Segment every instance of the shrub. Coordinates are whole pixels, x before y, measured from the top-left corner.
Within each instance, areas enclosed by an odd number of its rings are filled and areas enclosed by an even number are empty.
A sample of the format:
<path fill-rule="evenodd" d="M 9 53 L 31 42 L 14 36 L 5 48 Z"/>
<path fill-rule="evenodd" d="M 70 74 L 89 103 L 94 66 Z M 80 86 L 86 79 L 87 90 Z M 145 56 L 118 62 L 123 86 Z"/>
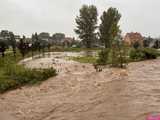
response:
<path fill-rule="evenodd" d="M 127 48 L 123 42 L 119 41 L 114 41 L 112 44 L 111 48 L 110 49 L 106 49 L 102 50 L 99 54 L 99 57 L 97 61 L 97 64 L 102 65 L 111 64 L 112 67 L 118 67 L 122 68 L 126 67 L 128 61 L 127 57 L 128 55 Z"/>
<path fill-rule="evenodd" d="M 110 52 L 110 56 L 111 62 L 110 62 L 112 67 L 116 67 L 125 68 L 127 66 L 128 62 L 128 57 L 127 59 L 128 53 L 128 47 L 121 41 L 114 41 L 112 44 L 111 51 Z"/>
<path fill-rule="evenodd" d="M 6 78 L 4 79 L 0 79 L 0 93 L 2 93 L 10 89 L 16 89 L 14 88 L 18 87 L 18 83 L 16 81 L 7 79 Z"/>
<path fill-rule="evenodd" d="M 159 51 L 153 48 L 141 48 L 137 49 L 131 49 L 129 56 L 130 56 L 131 61 L 137 61 L 151 59 L 156 59 L 159 55 L 160 54 Z"/>
<path fill-rule="evenodd" d="M 142 53 L 141 49 L 131 49 L 129 55 L 131 61 L 138 61 L 143 60 L 145 56 L 143 52 Z"/>
<path fill-rule="evenodd" d="M 56 75 L 56 70 L 52 68 L 44 69 L 30 69 L 23 67 L 25 66 L 17 65 L 17 61 L 19 60 L 18 55 L 16 59 L 9 55 L 5 55 L 7 56 L 4 58 L 0 58 L 0 93 L 3 92 L 8 91 L 6 90 L 14 89 L 21 86 L 25 85 L 38 83 L 48 79 L 48 78 Z"/>
<path fill-rule="evenodd" d="M 108 61 L 109 51 L 110 53 L 109 49 L 106 49 L 102 50 L 100 53 L 99 51 L 99 55 L 97 56 L 99 56 L 97 60 L 97 64 L 102 65 L 106 65 Z"/>
<path fill-rule="evenodd" d="M 156 59 L 159 55 L 160 54 L 159 51 L 153 48 L 145 48 L 144 47 L 143 52 L 145 55 L 145 59 Z"/>
<path fill-rule="evenodd" d="M 8 77 L 9 76 L 10 79 L 15 80 L 18 84 L 22 85 L 27 84 L 31 84 L 45 80 L 52 76 L 55 76 L 56 74 L 56 70 L 52 68 L 44 69 L 29 69 L 22 67 L 24 66 L 16 65 L 9 65 L 9 66 L 6 71 L 5 73 Z"/>

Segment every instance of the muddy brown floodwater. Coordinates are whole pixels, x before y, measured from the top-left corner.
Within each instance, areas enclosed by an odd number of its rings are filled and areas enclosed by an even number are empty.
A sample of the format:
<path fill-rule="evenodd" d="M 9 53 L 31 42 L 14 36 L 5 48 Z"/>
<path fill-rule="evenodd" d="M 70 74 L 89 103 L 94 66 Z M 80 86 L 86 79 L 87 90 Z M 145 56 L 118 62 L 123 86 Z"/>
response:
<path fill-rule="evenodd" d="M 131 63 L 126 70 L 106 68 L 101 72 L 96 72 L 91 64 L 83 64 L 71 61 L 72 62 L 66 63 L 61 61 L 59 64 L 53 65 L 59 69 L 63 67 L 59 75 L 44 82 L 40 85 L 29 87 L 23 87 L 20 89 L 14 90 L 1 95 L 0 96 L 0 112 L 5 112 L 11 115 L 17 119 L 15 120 L 145 120 L 147 115 L 154 112 L 159 113 L 160 111 L 160 59 L 148 61 L 141 62 Z M 43 60 L 35 60 L 27 63 L 28 65 L 40 62 L 41 65 Z"/>

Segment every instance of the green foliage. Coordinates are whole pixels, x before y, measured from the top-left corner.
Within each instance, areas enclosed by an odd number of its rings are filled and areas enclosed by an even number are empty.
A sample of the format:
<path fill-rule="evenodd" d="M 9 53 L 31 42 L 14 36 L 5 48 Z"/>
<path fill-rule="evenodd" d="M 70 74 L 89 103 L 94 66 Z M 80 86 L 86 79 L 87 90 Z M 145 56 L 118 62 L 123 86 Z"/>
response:
<path fill-rule="evenodd" d="M 129 56 L 130 56 L 131 61 L 138 61 L 150 59 L 156 59 L 160 54 L 160 52 L 157 50 L 153 48 L 140 48 L 138 49 L 131 49 L 130 52 Z"/>
<path fill-rule="evenodd" d="M 133 46 L 136 50 L 137 49 L 141 47 L 140 43 L 137 41 L 133 44 Z"/>
<path fill-rule="evenodd" d="M 0 55 L 1 53 L 3 58 L 5 56 L 5 52 L 7 47 L 6 41 L 2 40 L 0 40 Z"/>
<path fill-rule="evenodd" d="M 18 65 L 16 64 L 18 60 L 19 62 L 20 57 L 18 55 L 15 60 L 14 56 L 8 55 L 4 58 L 0 58 L 0 92 L 4 92 L 11 89 L 14 89 L 21 86 L 29 84 L 33 84 L 41 82 L 48 79 L 48 78 L 56 75 L 56 70 L 52 68 L 44 69 L 32 69 L 24 68 L 24 66 Z"/>
<path fill-rule="evenodd" d="M 4 78 L 5 79 L 0 79 L 0 93 L 2 93 L 8 90 L 14 89 L 18 87 L 19 86 L 17 82 L 15 80 L 11 80 Z"/>
<path fill-rule="evenodd" d="M 8 65 L 5 71 L 5 75 L 9 76 L 9 79 L 11 79 L 15 80 L 18 84 L 22 85 L 27 84 L 34 83 L 45 80 L 50 77 L 56 75 L 56 71 L 52 68 L 46 69 L 27 69 L 22 66 L 18 65 Z"/>
<path fill-rule="evenodd" d="M 82 57 L 70 57 L 69 59 L 82 63 L 89 63 L 93 64 L 96 63 L 97 60 L 96 57 L 90 56 L 86 56 Z"/>
<path fill-rule="evenodd" d="M 12 50 L 15 57 L 16 51 L 16 45 L 15 34 L 14 36 L 13 32 L 9 32 L 10 37 L 9 42 L 9 43 L 12 47 Z"/>
<path fill-rule="evenodd" d="M 109 49 L 106 49 L 102 50 L 100 53 L 99 51 L 99 55 L 97 56 L 99 56 L 97 60 L 97 64 L 100 65 L 105 65 L 109 62 L 108 58 L 109 60 L 109 51 L 110 53 Z"/>
<path fill-rule="evenodd" d="M 122 43 L 124 42 L 118 41 L 114 41 L 114 43 L 112 43 L 112 45 L 110 49 L 106 49 L 102 50 L 99 54 L 99 58 L 97 60 L 97 64 L 100 65 L 105 65 L 109 64 L 113 67 L 118 67 L 122 68 L 126 67 L 126 66 L 128 62 L 128 57 L 127 59 L 128 54 L 127 50 L 128 50 L 126 46 Z"/>
<path fill-rule="evenodd" d="M 19 42 L 18 48 L 23 58 L 25 57 L 25 56 L 29 51 L 29 45 L 30 44 L 26 43 L 25 39 L 26 39 L 24 35 L 22 40 L 21 38 L 20 40 L 20 44 Z"/>
<path fill-rule="evenodd" d="M 93 41 L 96 39 L 96 35 L 95 31 L 97 27 L 97 18 L 98 14 L 96 6 L 92 5 L 88 6 L 89 5 L 83 5 L 81 9 L 80 10 L 80 16 L 77 16 L 76 21 L 77 25 L 77 29 L 76 27 L 75 31 L 79 36 L 80 40 L 81 38 L 84 44 L 87 48 L 91 48 L 92 46 Z"/>
<path fill-rule="evenodd" d="M 124 43 L 121 41 L 115 40 L 112 44 L 112 49 L 111 47 L 110 55 L 111 63 L 112 67 L 116 67 L 125 68 L 128 63 L 128 57 L 127 59 L 128 54 L 127 50 L 128 52 L 128 50 Z"/>
<path fill-rule="evenodd" d="M 113 7 L 109 8 L 107 12 L 105 11 L 104 11 L 102 16 L 101 17 L 101 23 L 99 29 L 100 40 L 105 44 L 105 48 L 110 48 L 112 44 L 113 39 L 114 40 L 117 35 L 119 31 L 119 26 L 118 24 L 121 17 L 121 15 L 116 8 L 111 8 Z"/>

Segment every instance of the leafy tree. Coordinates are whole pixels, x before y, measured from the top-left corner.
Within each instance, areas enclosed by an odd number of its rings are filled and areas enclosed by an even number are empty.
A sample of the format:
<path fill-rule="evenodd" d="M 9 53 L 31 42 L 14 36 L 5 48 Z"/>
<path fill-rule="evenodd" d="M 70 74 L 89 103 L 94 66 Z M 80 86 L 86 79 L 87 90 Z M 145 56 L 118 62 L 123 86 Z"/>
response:
<path fill-rule="evenodd" d="M 48 56 L 50 56 L 51 48 L 51 43 L 49 41 L 47 45 L 48 52 Z"/>
<path fill-rule="evenodd" d="M 151 42 L 153 42 L 155 40 L 149 36 L 150 37 L 144 38 L 143 45 L 143 47 L 150 47 Z"/>
<path fill-rule="evenodd" d="M 101 52 L 99 52 L 97 61 L 96 61 L 98 65 L 105 65 L 109 62 L 108 57 L 109 59 L 109 51 L 110 53 L 109 49 L 105 49 L 101 50 Z"/>
<path fill-rule="evenodd" d="M 36 39 L 35 41 L 36 37 L 35 39 L 35 34 L 32 34 L 31 41 L 31 47 L 32 59 L 34 55 L 34 50 L 35 52 L 38 48 L 36 44 Z"/>
<path fill-rule="evenodd" d="M 15 57 L 16 55 L 16 42 L 14 34 L 11 32 L 9 33 L 10 37 L 10 41 L 9 39 L 10 44 L 12 47 L 13 53 Z"/>
<path fill-rule="evenodd" d="M 35 38 L 35 44 L 34 42 L 36 50 L 38 50 L 40 55 L 41 51 L 41 47 L 40 40 L 37 33 L 36 32 L 34 36 Z"/>
<path fill-rule="evenodd" d="M 3 58 L 5 56 L 5 52 L 7 47 L 6 42 L 4 40 L 0 40 L 0 52 Z"/>
<path fill-rule="evenodd" d="M 97 18 L 98 14 L 96 6 L 92 5 L 88 6 L 89 5 L 83 5 L 81 9 L 80 10 L 80 16 L 77 16 L 75 22 L 76 20 L 77 26 L 76 30 L 75 28 L 75 33 L 78 34 L 80 39 L 82 39 L 82 40 L 84 44 L 87 48 L 91 48 L 92 46 L 92 44 L 95 39 L 96 35 L 95 31 L 97 27 Z"/>
<path fill-rule="evenodd" d="M 137 49 L 141 47 L 140 43 L 137 41 L 133 44 L 133 46 L 136 50 Z"/>
<path fill-rule="evenodd" d="M 127 47 L 123 41 L 121 40 L 114 40 L 112 43 L 112 50 L 111 48 L 110 53 L 111 63 L 112 67 L 118 67 L 122 68 L 126 67 L 126 66 L 128 62 L 127 58 L 128 54 L 128 52 L 126 51 L 128 51 Z"/>
<path fill-rule="evenodd" d="M 121 17 L 121 15 L 116 8 L 111 8 L 113 7 L 109 8 L 107 12 L 105 11 L 104 11 L 102 16 L 101 17 L 101 23 L 99 29 L 99 33 L 100 39 L 104 44 L 106 49 L 107 48 L 111 48 L 112 44 L 113 39 L 114 40 L 117 35 L 119 31 L 119 26 L 118 24 Z"/>
<path fill-rule="evenodd" d="M 154 44 L 153 48 L 158 49 L 160 48 L 160 41 L 158 40 L 156 40 Z"/>
<path fill-rule="evenodd" d="M 20 39 L 20 42 L 18 46 L 19 49 L 21 54 L 22 54 L 23 59 L 27 53 L 29 49 L 29 45 L 25 42 L 25 37 L 24 35 L 22 39 Z"/>
<path fill-rule="evenodd" d="M 118 24 L 121 17 L 121 15 L 116 8 L 111 8 L 113 7 L 109 8 L 107 12 L 104 11 L 102 16 L 101 17 L 101 23 L 99 29 L 99 35 L 100 39 L 104 44 L 107 51 L 102 51 L 99 57 L 100 62 L 105 63 L 110 63 L 112 67 L 117 67 L 124 68 L 126 66 L 127 62 L 127 48 L 123 42 L 122 39 L 121 35 L 121 31 Z"/>

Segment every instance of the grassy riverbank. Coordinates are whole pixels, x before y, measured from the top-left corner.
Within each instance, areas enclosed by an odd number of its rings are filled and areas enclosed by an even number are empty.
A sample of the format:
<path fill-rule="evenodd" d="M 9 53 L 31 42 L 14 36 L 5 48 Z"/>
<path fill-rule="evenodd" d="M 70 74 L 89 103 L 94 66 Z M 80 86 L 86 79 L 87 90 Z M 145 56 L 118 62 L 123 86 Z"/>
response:
<path fill-rule="evenodd" d="M 56 75 L 56 70 L 52 68 L 46 69 L 30 69 L 23 67 L 25 66 L 19 65 L 18 66 L 17 62 L 22 59 L 20 55 L 18 53 L 15 59 L 12 54 L 6 54 L 6 55 L 3 59 L 1 56 L 0 61 L 0 93 L 4 92 L 8 90 L 17 88 L 25 85 L 29 85 L 41 82 L 48 79 L 49 78 Z"/>

